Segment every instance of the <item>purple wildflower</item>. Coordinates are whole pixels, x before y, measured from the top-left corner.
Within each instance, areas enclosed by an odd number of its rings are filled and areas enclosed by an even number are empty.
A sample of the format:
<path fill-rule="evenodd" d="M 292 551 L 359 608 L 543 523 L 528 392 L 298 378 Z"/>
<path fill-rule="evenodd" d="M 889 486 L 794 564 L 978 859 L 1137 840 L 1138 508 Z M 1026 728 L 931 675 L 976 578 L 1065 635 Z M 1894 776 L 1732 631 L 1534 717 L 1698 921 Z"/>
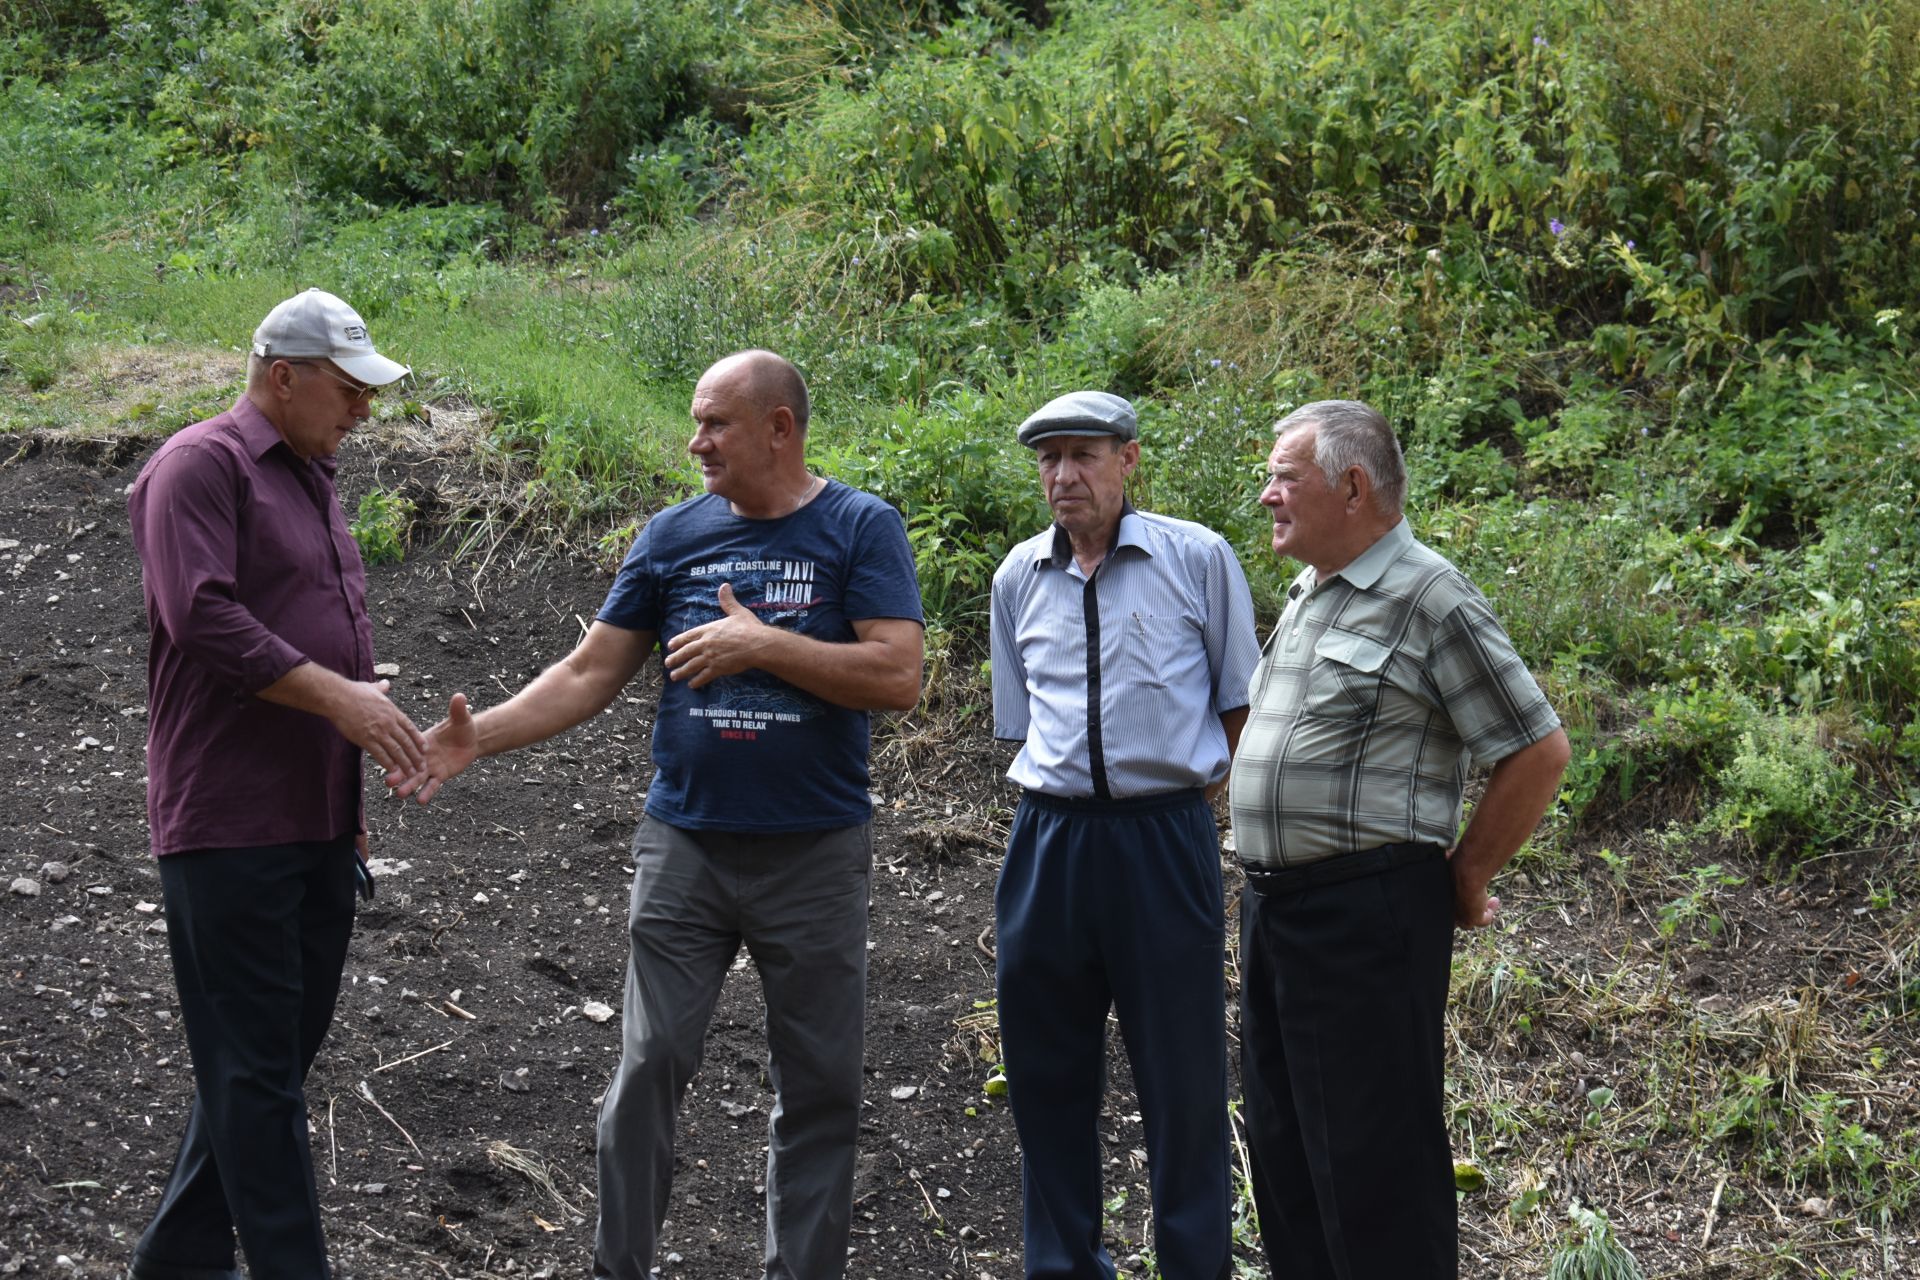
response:
<path fill-rule="evenodd" d="M 1565 224 L 1557 218 L 1550 219 L 1549 228 L 1551 233 L 1557 238 L 1561 237 L 1565 234 L 1566 228 Z"/>

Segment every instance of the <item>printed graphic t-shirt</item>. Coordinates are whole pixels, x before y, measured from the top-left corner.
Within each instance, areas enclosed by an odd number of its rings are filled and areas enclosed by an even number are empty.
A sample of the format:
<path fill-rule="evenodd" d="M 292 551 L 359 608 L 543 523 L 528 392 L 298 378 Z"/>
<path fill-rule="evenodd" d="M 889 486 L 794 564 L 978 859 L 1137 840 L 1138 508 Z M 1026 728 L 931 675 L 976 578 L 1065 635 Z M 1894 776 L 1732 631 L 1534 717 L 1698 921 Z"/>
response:
<path fill-rule="evenodd" d="M 663 511 L 646 523 L 596 618 L 627 630 L 657 631 L 662 651 L 676 635 L 722 617 L 717 591 L 724 582 L 761 621 L 828 642 L 853 642 L 855 621 L 888 618 L 923 620 L 912 554 L 899 513 L 871 495 L 831 480 L 815 499 L 788 516 L 767 520 L 741 518 L 718 495 L 704 494 Z M 868 764 L 869 714 L 833 705 L 763 671 L 749 670 L 696 688 L 666 679 L 652 739 L 655 773 L 645 805 L 650 816 L 683 829 L 764 832 L 824 830 L 864 823 L 871 817 Z"/>

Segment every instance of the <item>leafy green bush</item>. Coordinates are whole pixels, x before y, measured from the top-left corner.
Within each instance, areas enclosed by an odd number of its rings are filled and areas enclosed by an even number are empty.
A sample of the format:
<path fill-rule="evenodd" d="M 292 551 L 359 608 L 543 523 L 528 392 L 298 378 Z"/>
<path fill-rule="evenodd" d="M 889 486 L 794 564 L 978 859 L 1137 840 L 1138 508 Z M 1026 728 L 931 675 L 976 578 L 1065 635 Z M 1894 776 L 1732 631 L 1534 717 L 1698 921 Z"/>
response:
<path fill-rule="evenodd" d="M 154 111 L 202 148 L 221 155 L 264 149 L 280 157 L 319 191 L 381 200 L 498 201 L 550 224 L 614 191 L 620 163 L 636 145 L 657 134 L 690 98 L 707 28 L 681 4 L 639 6 L 608 0 L 243 0 L 176 7 L 124 0 L 127 10 L 154 10 L 121 28 L 122 56 L 132 67 L 164 68 L 152 93 Z"/>
<path fill-rule="evenodd" d="M 376 565 L 400 562 L 404 557 L 417 507 L 409 498 L 398 492 L 375 488 L 363 495 L 350 529 L 367 564 Z"/>
<path fill-rule="evenodd" d="M 1737 748 L 1716 779 L 1721 798 L 1706 819 L 1706 826 L 1722 835 L 1742 837 L 1758 849 L 1772 849 L 1789 842 L 1813 842 L 1840 829 L 1847 818 L 1843 802 L 1853 778 L 1852 768 L 1823 745 L 1818 723 L 1806 717 L 1762 716 L 1740 735 Z"/>

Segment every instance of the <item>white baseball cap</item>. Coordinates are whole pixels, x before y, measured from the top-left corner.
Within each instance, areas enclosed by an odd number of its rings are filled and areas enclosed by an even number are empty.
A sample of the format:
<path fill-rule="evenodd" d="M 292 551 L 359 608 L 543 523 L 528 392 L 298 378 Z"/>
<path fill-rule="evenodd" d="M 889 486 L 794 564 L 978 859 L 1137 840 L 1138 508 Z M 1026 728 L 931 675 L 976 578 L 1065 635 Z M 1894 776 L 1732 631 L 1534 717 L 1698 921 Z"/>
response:
<path fill-rule="evenodd" d="M 329 358 L 344 373 L 370 386 L 383 386 L 409 374 L 411 369 L 377 353 L 361 316 L 339 297 L 317 288 L 310 288 L 274 307 L 253 334 L 252 354 L 266 359 Z"/>

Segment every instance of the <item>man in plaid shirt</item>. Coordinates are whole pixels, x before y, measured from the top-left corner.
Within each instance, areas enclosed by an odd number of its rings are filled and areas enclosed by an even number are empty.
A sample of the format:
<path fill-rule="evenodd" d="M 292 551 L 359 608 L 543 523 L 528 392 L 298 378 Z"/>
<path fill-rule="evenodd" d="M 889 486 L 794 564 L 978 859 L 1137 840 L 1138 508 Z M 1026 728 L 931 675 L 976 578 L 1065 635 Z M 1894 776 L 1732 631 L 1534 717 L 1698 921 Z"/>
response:
<path fill-rule="evenodd" d="M 1241 902 L 1242 1069 L 1254 1188 L 1265 1250 L 1275 1274 L 1301 1280 L 1450 1280 L 1458 1273 L 1456 1210 L 1443 1093 L 1443 1022 L 1454 929 L 1490 925 L 1500 904 L 1487 886 L 1533 831 L 1554 796 L 1570 754 L 1564 730 L 1479 591 L 1445 559 L 1414 539 L 1403 516 L 1406 468 L 1392 429 L 1377 411 L 1355 401 L 1310 403 L 1278 422 L 1261 502 L 1272 513 L 1274 551 L 1304 565 L 1250 684 L 1250 711 L 1229 784 L 1235 836 L 1249 886 Z M 1476 760 L 1494 767 L 1465 832 L 1459 827 L 1467 768 Z"/>

